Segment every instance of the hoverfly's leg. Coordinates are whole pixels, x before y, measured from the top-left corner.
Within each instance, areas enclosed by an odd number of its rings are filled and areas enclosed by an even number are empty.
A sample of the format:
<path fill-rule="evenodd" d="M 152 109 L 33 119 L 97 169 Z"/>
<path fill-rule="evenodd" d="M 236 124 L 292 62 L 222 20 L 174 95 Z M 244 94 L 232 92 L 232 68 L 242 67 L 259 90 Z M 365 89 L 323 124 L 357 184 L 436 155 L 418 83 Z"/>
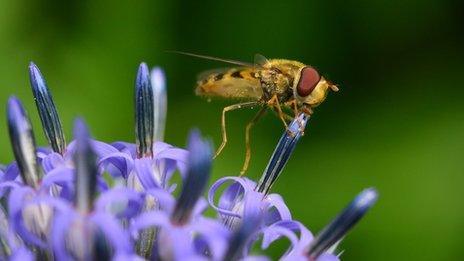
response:
<path fill-rule="evenodd" d="M 293 99 L 286 103 L 286 105 L 292 108 L 294 113 L 294 117 L 297 117 L 298 115 L 298 111 L 296 99 Z"/>
<path fill-rule="evenodd" d="M 275 107 L 277 110 L 279 117 L 283 123 L 286 129 L 288 129 L 288 126 L 284 118 L 284 114 L 281 108 L 280 103 L 277 97 L 277 95 L 275 95 L 267 102 L 268 106 L 273 107 Z"/>
<path fill-rule="evenodd" d="M 285 120 L 288 120 L 290 122 L 294 120 L 294 117 L 291 116 L 284 112 L 283 111 L 281 116 L 283 116 Z M 294 137 L 292 136 L 296 135 L 287 128 L 286 129 L 287 133 L 291 136 Z M 278 117 L 280 117 L 279 113 L 275 107 L 274 108 L 273 106 L 272 111 L 277 114 Z"/>
<path fill-rule="evenodd" d="M 250 107 L 255 106 L 259 104 L 258 102 L 243 102 L 245 103 L 241 103 L 228 106 L 223 109 L 222 114 L 221 122 L 222 134 L 222 142 L 218 149 L 217 150 L 213 158 L 216 158 L 221 152 L 224 148 L 227 142 L 226 126 L 225 117 L 226 112 L 235 110 L 240 109 L 246 107 Z"/>
<path fill-rule="evenodd" d="M 256 123 L 265 113 L 267 109 L 266 107 L 262 107 L 258 112 L 246 126 L 245 139 L 246 150 L 245 159 L 242 169 L 240 172 L 240 177 L 243 176 L 248 168 L 251 157 L 250 135 L 250 130 Z"/>

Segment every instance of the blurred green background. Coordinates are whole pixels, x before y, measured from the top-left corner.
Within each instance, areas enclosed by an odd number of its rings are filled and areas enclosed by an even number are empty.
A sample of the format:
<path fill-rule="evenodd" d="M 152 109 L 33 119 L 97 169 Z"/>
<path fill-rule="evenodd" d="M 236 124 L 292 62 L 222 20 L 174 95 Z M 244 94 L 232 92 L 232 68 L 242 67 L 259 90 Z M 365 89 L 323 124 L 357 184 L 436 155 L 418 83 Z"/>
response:
<path fill-rule="evenodd" d="M 87 1 L 2 1 L 0 6 L 0 102 L 5 104 L 9 94 L 15 94 L 23 100 L 33 121 L 40 145 L 45 143 L 29 86 L 27 66 L 31 59 L 40 67 L 51 88 L 69 139 L 73 118 L 79 115 L 85 117 L 95 137 L 105 141 L 123 140 L 134 141 L 133 83 L 137 66 L 142 61 L 165 68 L 169 91 L 169 106 L 166 141 L 184 147 L 187 132 L 195 125 L 220 144 L 220 109 L 234 101 L 206 101 L 193 95 L 196 74 L 204 70 L 224 66 L 224 64 L 163 52 L 167 50 L 180 50 L 252 62 L 254 53 L 260 53 L 271 58 L 295 59 L 312 65 L 340 87 L 340 92 L 330 94 L 311 119 L 305 135 L 273 190 L 283 195 L 295 218 L 302 221 L 314 232 L 318 231 L 357 193 L 367 187 L 374 186 L 380 191 L 380 198 L 376 206 L 342 244 L 343 260 L 457 260 L 462 258 L 462 235 L 464 228 L 463 184 L 464 180 L 464 91 L 462 77 L 464 73 L 464 6 L 454 1 L 431 0 L 403 1 L 233 1 Z M 214 179 L 227 175 L 238 175 L 244 156 L 244 127 L 255 112 L 249 109 L 228 114 L 229 144 L 214 164 Z M 283 129 L 278 119 L 271 112 L 252 131 L 252 162 L 247 176 L 255 179 L 259 177 Z M 13 160 L 3 112 L 0 118 L 1 163 Z"/>

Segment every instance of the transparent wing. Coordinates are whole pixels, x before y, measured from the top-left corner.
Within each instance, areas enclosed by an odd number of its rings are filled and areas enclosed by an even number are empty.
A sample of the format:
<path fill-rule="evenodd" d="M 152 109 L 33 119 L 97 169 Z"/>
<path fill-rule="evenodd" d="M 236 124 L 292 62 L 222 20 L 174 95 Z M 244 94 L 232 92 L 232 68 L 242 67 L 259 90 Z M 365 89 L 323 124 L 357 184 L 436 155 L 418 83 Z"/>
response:
<path fill-rule="evenodd" d="M 262 67 L 268 63 L 269 63 L 269 60 L 264 56 L 260 54 L 255 54 L 254 58 L 254 62 L 255 66 L 257 66 Z"/>

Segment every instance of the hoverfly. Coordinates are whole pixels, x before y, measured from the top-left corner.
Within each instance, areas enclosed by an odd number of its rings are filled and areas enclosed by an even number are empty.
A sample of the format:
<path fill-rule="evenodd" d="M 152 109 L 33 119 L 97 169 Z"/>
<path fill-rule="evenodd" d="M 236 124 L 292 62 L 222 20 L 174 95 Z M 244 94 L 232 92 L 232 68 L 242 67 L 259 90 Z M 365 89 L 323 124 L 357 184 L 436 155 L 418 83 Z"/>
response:
<path fill-rule="evenodd" d="M 247 170 L 251 156 L 250 139 L 249 135 L 251 127 L 262 117 L 269 107 L 276 113 L 287 129 L 287 120 L 291 120 L 302 111 L 310 116 L 313 108 L 322 103 L 330 90 L 338 92 L 338 87 L 320 75 L 316 69 L 297 61 L 282 59 L 267 59 L 260 54 L 255 55 L 255 63 L 253 64 L 203 55 L 175 51 L 175 53 L 228 63 L 239 67 L 207 71 L 199 75 L 195 92 L 198 96 L 209 97 L 219 97 L 243 100 L 241 102 L 223 108 L 221 121 L 222 133 L 222 142 L 215 154 L 215 158 L 222 152 L 227 142 L 226 124 L 225 117 L 226 112 L 248 107 L 260 106 L 261 108 L 247 125 L 245 134 L 246 142 L 246 156 L 241 172 L 241 176 Z M 294 117 L 287 114 L 284 109 L 293 110 Z"/>

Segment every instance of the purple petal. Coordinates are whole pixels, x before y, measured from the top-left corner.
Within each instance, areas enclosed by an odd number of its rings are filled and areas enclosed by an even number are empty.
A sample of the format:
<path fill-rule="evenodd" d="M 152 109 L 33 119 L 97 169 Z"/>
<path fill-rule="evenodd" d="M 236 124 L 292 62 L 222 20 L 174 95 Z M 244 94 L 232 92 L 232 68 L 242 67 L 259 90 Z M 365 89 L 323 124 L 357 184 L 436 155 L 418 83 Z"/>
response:
<path fill-rule="evenodd" d="M 112 175 L 110 176 L 117 177 L 122 176 L 123 178 L 127 178 L 129 174 L 132 170 L 134 166 L 134 162 L 132 158 L 128 154 L 121 152 L 114 152 L 110 153 L 103 157 L 101 157 L 98 163 L 99 168 L 102 169 L 102 172 L 106 170 Z"/>
<path fill-rule="evenodd" d="M 129 237 L 128 233 L 124 230 L 123 230 L 118 221 L 108 214 L 100 213 L 96 213 L 90 217 L 90 221 L 94 223 L 102 232 L 104 234 L 106 239 L 110 242 L 115 252 L 115 255 L 122 255 L 133 254 L 133 249 Z"/>
<path fill-rule="evenodd" d="M 15 180 L 19 175 L 19 169 L 16 162 L 13 163 L 9 165 L 8 166 L 5 172 L 5 174 L 2 178 L 2 181 Z"/>
<path fill-rule="evenodd" d="M 31 261 L 35 260 L 35 258 L 32 252 L 30 251 L 25 247 L 21 247 L 15 250 L 14 250 L 9 260 L 12 261 Z"/>
<path fill-rule="evenodd" d="M 210 251 L 213 260 L 219 260 L 223 255 L 227 247 L 228 239 L 231 233 L 221 224 L 215 220 L 201 217 L 199 217 L 190 226 L 192 231 L 198 233 L 204 240 Z M 197 249 L 197 253 L 202 254 L 204 249 L 205 248 Z"/>
<path fill-rule="evenodd" d="M 72 223 L 79 216 L 74 211 L 70 211 L 64 213 L 60 215 L 56 215 L 53 224 L 53 228 L 51 232 L 51 241 L 53 248 L 55 256 L 58 260 L 71 260 L 73 259 L 68 253 L 66 246 L 67 235 Z"/>
<path fill-rule="evenodd" d="M 159 233 L 159 242 L 162 242 L 158 249 L 159 254 L 162 260 L 205 260 L 202 258 L 195 253 L 192 242 L 192 236 L 189 230 L 185 229 L 185 227 L 178 227 L 174 226 L 172 227 L 166 227 L 162 229 Z"/>
<path fill-rule="evenodd" d="M 139 159 L 135 159 L 134 164 L 134 168 L 139 179 L 142 185 L 145 189 L 157 188 L 161 188 L 160 180 L 155 180 L 155 177 L 153 169 L 153 162 L 151 158 L 141 158 Z"/>
<path fill-rule="evenodd" d="M 135 144 L 133 144 L 131 143 L 118 141 L 111 144 L 114 147 L 121 152 L 122 152 L 129 154 L 134 160 L 136 157 L 136 151 Z"/>
<path fill-rule="evenodd" d="M 288 252 L 298 248 L 300 246 L 298 236 L 291 230 L 281 226 L 271 226 L 264 230 L 263 233 L 264 235 L 262 245 L 261 244 L 262 249 L 266 249 L 276 240 L 282 237 L 283 237 L 287 238 L 290 242 L 290 248 Z M 303 251 L 301 251 L 301 255 L 304 255 Z"/>
<path fill-rule="evenodd" d="M 249 254 L 251 247 L 253 243 L 257 238 L 257 232 L 260 231 L 263 219 L 262 204 L 262 194 L 252 191 L 255 195 L 247 196 L 243 205 L 243 220 L 241 220 L 232 226 L 234 232 L 229 241 L 228 249 L 225 253 L 223 258 L 229 260 L 237 260 Z M 258 197 L 254 196 L 258 194 Z"/>
<path fill-rule="evenodd" d="M 114 188 L 101 194 L 97 200 L 95 204 L 95 208 L 97 212 L 101 212 L 103 213 L 108 212 L 115 216 L 119 218 L 131 218 L 138 214 L 142 208 L 144 200 L 140 194 L 133 190 L 126 188 Z"/>
<path fill-rule="evenodd" d="M 136 238 L 138 237 L 138 232 L 145 229 L 153 227 L 170 227 L 171 223 L 167 214 L 163 212 L 159 211 L 151 211 L 149 212 L 145 212 L 141 214 L 134 219 L 130 228 L 131 235 Z"/>
<path fill-rule="evenodd" d="M 237 198 L 239 198 L 239 194 L 243 194 L 253 190 L 254 186 L 250 186 L 251 184 L 246 179 L 235 177 L 225 177 L 216 181 L 211 187 L 208 193 L 208 201 L 211 207 L 216 210 L 219 214 L 228 216 L 237 217 L 241 217 L 241 215 L 233 211 L 234 206 L 238 203 Z M 220 195 L 219 203 L 217 206 L 214 202 L 216 192 L 221 186 L 230 181 L 234 182 L 229 186 L 234 188 L 232 189 L 226 189 L 222 195 Z"/>
<path fill-rule="evenodd" d="M 268 212 L 265 218 L 265 222 L 269 225 L 281 220 L 290 220 L 292 219 L 290 211 L 284 202 L 282 197 L 280 195 L 276 194 L 270 194 L 265 197 L 264 200 L 266 202 L 270 205 L 269 206 Z"/>
<path fill-rule="evenodd" d="M 96 153 L 98 158 L 101 158 L 106 156 L 109 154 L 119 152 L 117 149 L 110 145 L 100 141 L 94 140 L 91 141 L 92 147 L 95 152 Z M 72 141 L 68 146 L 64 158 L 67 159 L 71 160 L 73 155 L 74 155 L 76 149 L 75 145 L 76 147 L 75 141 Z"/>
<path fill-rule="evenodd" d="M 74 179 L 74 175 L 73 170 L 66 167 L 59 167 L 48 172 L 44 177 L 42 181 L 41 188 L 42 189 L 48 189 L 54 184 L 58 185 L 62 187 L 66 187 L 72 191 L 74 191 L 73 181 Z"/>
<path fill-rule="evenodd" d="M 287 220 L 278 222 L 271 226 L 267 228 L 263 231 L 263 235 L 262 248 L 264 249 L 268 248 L 270 244 L 279 239 L 283 236 L 288 238 L 291 231 L 297 238 L 299 234 L 299 237 L 296 242 L 292 241 L 292 245 L 285 256 L 305 256 L 305 250 L 313 239 L 313 236 L 310 231 L 305 228 L 300 222 Z M 282 232 L 284 228 L 289 231 L 288 234 Z"/>
<path fill-rule="evenodd" d="M 169 193 L 163 189 L 159 189 L 155 188 L 153 189 L 148 190 L 145 192 L 148 196 L 149 195 L 153 196 L 159 205 L 160 209 L 164 210 L 168 213 L 172 213 L 175 203 L 175 198 Z"/>
<path fill-rule="evenodd" d="M 45 172 L 47 173 L 52 170 L 59 167 L 65 167 L 66 165 L 66 163 L 63 157 L 63 156 L 58 153 L 52 152 L 44 157 L 42 160 L 42 165 Z"/>
<path fill-rule="evenodd" d="M 5 182 L 0 182 L 0 198 L 5 197 L 3 196 L 11 190 L 15 190 L 13 189 L 19 188 L 23 186 L 24 185 L 15 181 L 3 181 Z"/>
<path fill-rule="evenodd" d="M 9 215 L 10 223 L 17 234 L 21 236 L 24 241 L 43 248 L 47 246 L 45 242 L 39 237 L 31 232 L 25 227 L 23 215 L 23 208 L 26 203 L 25 196 L 34 196 L 35 192 L 29 187 L 21 187 L 11 191 L 9 198 L 8 197 Z"/>

